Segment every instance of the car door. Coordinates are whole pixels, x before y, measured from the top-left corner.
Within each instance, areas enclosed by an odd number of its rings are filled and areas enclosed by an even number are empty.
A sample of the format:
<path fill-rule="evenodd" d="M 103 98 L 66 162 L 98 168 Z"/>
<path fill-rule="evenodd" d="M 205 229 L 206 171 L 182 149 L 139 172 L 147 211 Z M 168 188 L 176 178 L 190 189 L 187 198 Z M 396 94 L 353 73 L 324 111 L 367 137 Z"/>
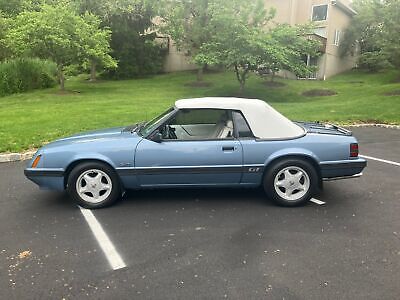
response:
<path fill-rule="evenodd" d="M 242 147 L 240 142 L 234 138 L 232 116 L 230 111 L 209 109 L 178 110 L 175 115 L 163 124 L 153 133 L 148 137 L 143 139 L 137 147 L 135 157 L 135 167 L 141 186 L 189 186 L 204 185 L 211 186 L 240 184 L 242 172 Z M 156 134 L 161 135 L 160 139 L 156 141 L 151 137 Z"/>

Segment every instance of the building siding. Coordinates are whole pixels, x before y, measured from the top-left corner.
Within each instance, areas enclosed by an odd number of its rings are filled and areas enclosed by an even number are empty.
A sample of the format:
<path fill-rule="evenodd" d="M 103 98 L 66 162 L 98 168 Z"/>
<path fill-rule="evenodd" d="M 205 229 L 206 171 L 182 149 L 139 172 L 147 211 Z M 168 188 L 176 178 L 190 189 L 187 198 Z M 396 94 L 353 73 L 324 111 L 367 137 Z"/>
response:
<path fill-rule="evenodd" d="M 326 47 L 325 52 L 318 59 L 318 66 L 317 79 L 325 79 L 353 68 L 356 66 L 357 57 L 349 55 L 344 57 L 340 57 L 339 46 L 334 44 L 335 34 L 336 30 L 341 31 L 341 39 L 352 18 L 351 14 L 345 11 L 336 4 L 337 1 L 327 0 L 265 0 L 265 6 L 267 9 L 272 8 L 276 8 L 276 14 L 272 22 L 272 27 L 275 24 L 288 24 L 292 25 L 309 23 L 312 19 L 313 6 L 328 4 L 328 11 L 327 20 L 315 22 L 318 34 L 326 36 Z M 169 48 L 169 52 L 166 58 L 163 71 L 168 72 L 191 70 L 196 69 L 196 67 L 191 61 L 190 57 L 179 51 L 171 41 Z M 295 76 L 285 71 L 280 74 L 286 78 L 295 78 Z M 345 0 L 340 0 L 342 5 L 349 6 L 351 1 Z"/>

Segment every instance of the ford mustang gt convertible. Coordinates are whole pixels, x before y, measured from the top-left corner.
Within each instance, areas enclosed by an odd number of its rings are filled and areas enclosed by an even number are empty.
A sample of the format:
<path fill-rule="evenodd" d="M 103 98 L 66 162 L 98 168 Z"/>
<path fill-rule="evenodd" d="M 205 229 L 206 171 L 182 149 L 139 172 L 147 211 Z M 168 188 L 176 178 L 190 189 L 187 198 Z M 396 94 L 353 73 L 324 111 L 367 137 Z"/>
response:
<path fill-rule="evenodd" d="M 322 181 L 359 177 L 366 166 L 366 161 L 358 156 L 358 144 L 351 132 L 338 126 L 318 123 L 292 122 L 261 100 L 230 98 L 202 98 L 177 101 L 174 106 L 153 120 L 129 126 L 85 133 L 61 139 L 51 143 L 38 150 L 25 170 L 25 175 L 43 189 L 67 190 L 71 197 L 81 206 L 94 209 L 111 205 L 122 196 L 127 189 L 194 187 L 263 187 L 269 199 L 282 206 L 295 206 L 307 203 L 322 186 Z"/>

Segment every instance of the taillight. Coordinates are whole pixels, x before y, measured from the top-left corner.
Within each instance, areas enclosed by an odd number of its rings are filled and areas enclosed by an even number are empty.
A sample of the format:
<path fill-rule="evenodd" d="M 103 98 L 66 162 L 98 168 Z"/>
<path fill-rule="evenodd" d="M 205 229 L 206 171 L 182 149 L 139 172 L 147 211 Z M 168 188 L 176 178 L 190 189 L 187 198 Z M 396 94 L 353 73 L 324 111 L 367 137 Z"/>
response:
<path fill-rule="evenodd" d="M 358 157 L 359 153 L 359 147 L 357 143 L 353 143 L 351 144 L 350 145 L 350 157 Z"/>

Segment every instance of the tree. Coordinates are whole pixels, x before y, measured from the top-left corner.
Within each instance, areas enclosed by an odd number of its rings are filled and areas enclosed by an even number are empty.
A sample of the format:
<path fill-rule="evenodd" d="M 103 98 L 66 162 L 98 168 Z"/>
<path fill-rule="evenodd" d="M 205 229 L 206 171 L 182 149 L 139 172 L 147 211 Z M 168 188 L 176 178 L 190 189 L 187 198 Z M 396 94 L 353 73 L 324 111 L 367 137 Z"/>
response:
<path fill-rule="evenodd" d="M 101 20 L 100 26 L 110 28 L 112 32 L 110 45 L 112 50 L 111 54 L 118 63 L 118 68 L 113 69 L 109 69 L 105 76 L 118 79 L 123 78 L 130 78 L 143 75 L 156 73 L 160 71 L 162 67 L 164 56 L 164 52 L 159 44 L 154 41 L 156 36 L 154 32 L 149 33 L 149 30 L 152 26 L 152 20 L 156 15 L 155 4 L 159 2 L 155 0 L 119 0 L 121 1 L 109 0 L 98 1 L 90 0 L 78 0 L 73 2 L 78 13 L 82 15 L 89 12 L 98 16 Z"/>
<path fill-rule="evenodd" d="M 359 63 L 360 67 L 372 71 L 377 71 L 392 66 L 400 69 L 400 38 L 398 32 L 400 32 L 400 24 L 398 21 L 400 18 L 400 2 L 397 0 L 357 0 L 352 4 L 358 13 L 353 19 L 351 25 L 345 33 L 344 39 L 341 45 L 341 51 L 343 56 L 349 53 L 355 53 L 359 48 L 360 54 Z"/>
<path fill-rule="evenodd" d="M 209 37 L 210 33 L 203 29 L 208 25 L 210 11 L 208 10 L 210 0 L 201 0 L 197 1 L 185 0 L 182 1 L 178 0 L 167 1 L 164 9 L 163 18 L 161 26 L 163 32 L 171 36 L 179 49 L 187 51 L 189 55 L 195 56 L 203 44 Z M 199 65 L 197 80 L 202 82 L 203 78 L 203 73 L 204 65 Z"/>
<path fill-rule="evenodd" d="M 101 66 L 110 69 L 114 69 L 117 67 L 117 63 L 109 54 L 111 51 L 109 42 L 111 37 L 111 31 L 106 27 L 99 31 L 101 21 L 99 18 L 90 13 L 86 13 L 81 17 L 84 21 L 79 29 L 80 33 L 79 36 L 81 39 L 82 55 L 81 59 L 85 67 L 90 67 L 90 81 L 96 81 L 96 67 Z"/>
<path fill-rule="evenodd" d="M 164 2 L 164 6 L 162 14 L 162 19 L 161 28 L 162 32 L 169 35 L 174 41 L 179 49 L 187 52 L 190 56 L 195 57 L 198 53 L 202 45 L 210 39 L 212 33 L 205 29 L 209 26 L 209 25 L 212 18 L 213 10 L 217 3 L 222 1 L 214 0 L 199 0 L 195 1 L 191 0 L 170 0 Z M 197 81 L 203 81 L 203 72 L 205 64 L 199 60 L 195 60 L 198 66 Z"/>
<path fill-rule="evenodd" d="M 5 41 L 5 36 L 8 29 L 8 24 L 7 19 L 2 16 L 0 12 L 0 61 L 4 60 L 6 58 L 10 55 L 9 50 Z"/>
<path fill-rule="evenodd" d="M 263 32 L 262 29 L 273 16 L 273 12 L 268 14 L 262 1 L 241 1 L 233 0 L 222 5 L 216 1 L 208 5 L 213 14 L 204 30 L 213 34 L 200 47 L 198 52 L 194 55 L 194 61 L 199 65 L 222 65 L 229 69 L 233 69 L 240 84 L 240 91 L 243 92 L 245 84 L 250 72 L 256 70 L 260 63 L 262 53 L 261 48 Z"/>
<path fill-rule="evenodd" d="M 61 90 L 64 90 L 64 84 L 65 80 L 64 73 L 66 67 L 75 64 L 81 64 L 88 60 L 92 59 L 107 66 L 115 65 L 115 63 L 108 54 L 109 47 L 107 37 L 110 34 L 108 30 L 98 28 L 98 22 L 94 16 L 90 16 L 82 17 L 77 15 L 72 8 L 67 5 L 60 4 L 53 6 L 45 4 L 37 11 L 25 11 L 21 13 L 12 20 L 11 25 L 6 35 L 7 44 L 12 46 L 15 55 L 28 55 L 53 60 L 57 65 Z"/>
<path fill-rule="evenodd" d="M 304 60 L 305 56 L 309 55 L 312 57 L 316 57 L 320 55 L 319 50 L 321 46 L 317 40 L 311 38 L 312 26 L 308 25 L 291 26 L 286 24 L 282 24 L 270 29 L 265 40 L 266 43 L 263 56 L 262 55 L 263 66 L 268 68 L 272 72 L 271 81 L 273 81 L 275 74 L 281 70 L 291 71 L 298 76 L 304 77 L 315 71 L 314 67 L 307 66 Z"/>
<path fill-rule="evenodd" d="M 389 63 L 391 63 L 395 68 L 400 69 L 400 21 L 400 1 L 396 0 L 385 0 L 385 8 L 383 11 L 383 30 L 380 42 L 383 51 L 388 58 Z"/>
<path fill-rule="evenodd" d="M 0 13 L 1 11 L 3 15 L 8 16 L 14 16 L 18 14 L 24 10 L 25 4 L 25 0 L 0 0 Z"/>
<path fill-rule="evenodd" d="M 243 92 L 247 79 L 252 72 L 256 71 L 261 67 L 266 67 L 276 71 L 284 68 L 299 74 L 311 71 L 302 60 L 304 54 L 316 54 L 319 44 L 307 38 L 304 28 L 293 28 L 287 25 L 278 25 L 272 28 L 268 22 L 274 17 L 274 11 L 266 11 L 263 1 L 246 2 L 242 1 L 232 1 L 230 5 L 216 7 L 209 26 L 207 30 L 214 33 L 209 40 L 203 44 L 195 58 L 198 63 L 205 63 L 213 65 L 222 65 L 229 69 L 233 69 L 240 84 L 240 92 Z"/>

